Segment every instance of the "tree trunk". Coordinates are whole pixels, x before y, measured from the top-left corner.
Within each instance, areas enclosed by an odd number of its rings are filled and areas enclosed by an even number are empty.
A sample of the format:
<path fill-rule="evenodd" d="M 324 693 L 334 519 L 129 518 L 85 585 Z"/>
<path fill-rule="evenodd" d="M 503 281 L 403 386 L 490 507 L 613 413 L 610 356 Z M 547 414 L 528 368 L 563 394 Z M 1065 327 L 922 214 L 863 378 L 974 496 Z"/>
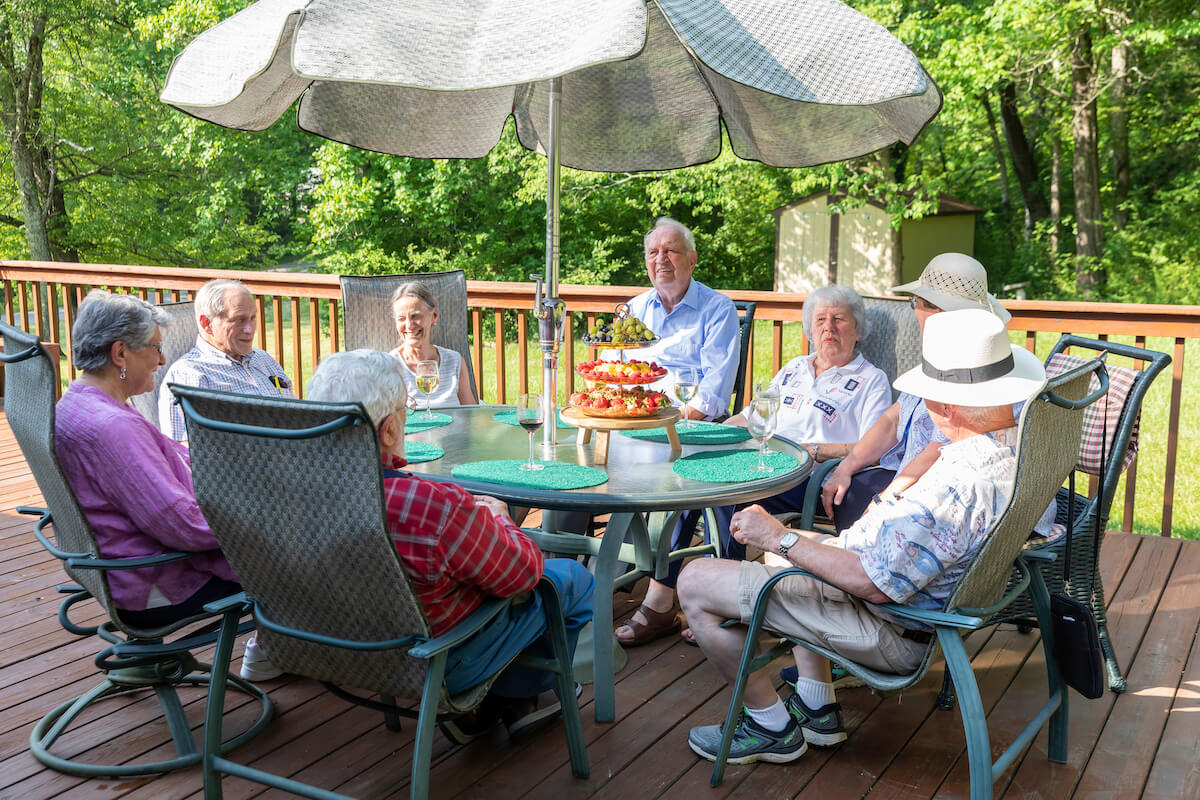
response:
<path fill-rule="evenodd" d="M 1020 117 L 1014 85 L 1010 82 L 1000 87 L 1000 109 L 1002 125 L 1016 176 L 1022 195 L 1025 207 L 1025 240 L 1030 239 L 1037 222 L 1049 216 L 1049 209 L 1039 184 L 1034 151 L 1027 138 Z"/>
<path fill-rule="evenodd" d="M 14 177 L 19 191 L 24 231 L 30 257 L 35 260 L 52 260 L 55 254 L 50 240 L 52 231 L 64 240 L 70 228 L 63 195 L 57 184 L 53 149 L 42 123 L 43 53 L 47 14 L 43 12 L 28 18 L 28 39 L 16 47 L 15 13 L 0 22 L 0 118 L 12 155 Z"/>
<path fill-rule="evenodd" d="M 985 111 L 994 154 L 996 158 L 999 174 L 1002 215 L 1005 221 L 1003 228 L 1006 243 L 1010 253 L 1014 251 L 1011 228 L 1009 222 L 1012 213 L 1009 186 L 1009 181 L 1006 156 L 997 131 L 996 118 L 986 93 L 982 93 L 977 97 Z"/>
<path fill-rule="evenodd" d="M 1130 182 L 1129 115 L 1127 100 L 1129 89 L 1129 61 L 1131 54 L 1131 44 L 1121 36 L 1129 17 L 1118 11 L 1114 16 L 1114 28 L 1120 40 L 1113 49 L 1111 55 L 1112 80 L 1111 91 L 1110 132 L 1114 186 L 1113 191 L 1113 224 L 1118 231 L 1124 229 L 1128 222 L 1128 212 L 1125 206 L 1129 198 Z"/>
<path fill-rule="evenodd" d="M 1073 175 L 1075 198 L 1076 238 L 1076 288 L 1086 298 L 1097 298 L 1103 287 L 1105 276 L 1099 260 L 1102 254 L 1100 186 L 1096 106 L 1094 90 L 1095 74 L 1092 62 L 1092 41 L 1089 29 L 1083 28 L 1076 31 L 1072 53 L 1072 95 Z"/>
<path fill-rule="evenodd" d="M 1061 246 L 1062 222 L 1062 163 L 1063 159 L 1061 138 L 1055 133 L 1051 138 L 1052 156 L 1050 188 L 1050 210 L 1051 228 L 1049 248 L 1052 263 L 1056 262 Z"/>

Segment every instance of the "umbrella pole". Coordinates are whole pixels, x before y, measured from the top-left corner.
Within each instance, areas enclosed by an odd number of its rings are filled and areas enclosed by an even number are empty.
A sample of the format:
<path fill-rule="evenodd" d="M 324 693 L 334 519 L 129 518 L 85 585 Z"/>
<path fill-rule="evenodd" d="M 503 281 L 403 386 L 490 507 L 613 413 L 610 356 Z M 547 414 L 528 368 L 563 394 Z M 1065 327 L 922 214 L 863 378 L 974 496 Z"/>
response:
<path fill-rule="evenodd" d="M 539 319 L 540 342 L 543 355 L 543 440 L 544 456 L 549 459 L 557 442 L 557 354 L 562 338 L 565 305 L 558 295 L 559 261 L 559 194 L 561 171 L 558 148 L 562 78 L 552 78 L 549 86 L 547 151 L 548 169 L 546 235 L 546 258 L 543 288 L 536 300 L 535 314 Z"/>

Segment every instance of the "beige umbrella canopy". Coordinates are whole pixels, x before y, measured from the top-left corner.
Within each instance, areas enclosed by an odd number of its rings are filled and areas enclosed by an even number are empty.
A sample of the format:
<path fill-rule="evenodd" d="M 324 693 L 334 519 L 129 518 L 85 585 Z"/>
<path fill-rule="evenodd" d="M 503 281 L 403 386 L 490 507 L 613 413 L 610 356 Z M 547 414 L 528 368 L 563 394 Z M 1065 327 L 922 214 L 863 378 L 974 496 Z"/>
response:
<path fill-rule="evenodd" d="M 261 0 L 198 36 L 173 63 L 160 99 L 195 117 L 231 128 L 262 130 L 278 119 L 299 97 L 298 124 L 308 132 L 365 149 L 411 157 L 480 157 L 496 144 L 510 115 L 522 146 L 549 156 L 546 290 L 536 308 L 543 321 L 544 387 L 553 398 L 555 333 L 563 309 L 557 298 L 559 164 L 583 170 L 623 172 L 680 168 L 713 160 L 720 154 L 722 121 L 736 156 L 776 166 L 803 167 L 856 157 L 900 141 L 910 143 L 940 108 L 942 96 L 913 54 L 884 28 L 835 0 L 310 0 Z M 547 413 L 546 441 L 553 441 L 555 415 Z"/>

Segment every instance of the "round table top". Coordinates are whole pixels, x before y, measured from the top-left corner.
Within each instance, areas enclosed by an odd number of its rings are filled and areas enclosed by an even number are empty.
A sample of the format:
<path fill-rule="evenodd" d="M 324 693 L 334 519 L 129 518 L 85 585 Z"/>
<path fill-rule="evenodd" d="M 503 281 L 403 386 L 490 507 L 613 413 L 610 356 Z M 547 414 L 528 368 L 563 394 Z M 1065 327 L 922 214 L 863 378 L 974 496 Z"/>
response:
<path fill-rule="evenodd" d="M 812 461 L 805 449 L 782 437 L 772 437 L 767 447 L 794 456 L 796 467 L 741 483 L 711 483 L 681 477 L 672 470 L 670 445 L 632 439 L 614 432 L 611 436 L 607 464 L 594 464 L 595 441 L 577 447 L 578 430 L 558 428 L 558 445 L 549 454 L 543 449 L 541 432 L 534 433 L 534 458 L 596 467 L 607 471 L 608 481 L 598 486 L 569 490 L 537 489 L 451 477 L 451 470 L 459 464 L 487 460 L 528 458 L 528 436 L 522 428 L 496 421 L 492 416 L 512 406 L 487 405 L 438 409 L 455 420 L 449 425 L 406 436 L 410 440 L 436 444 L 446 450 L 443 458 L 408 466 L 409 471 L 426 478 L 455 483 L 473 492 L 491 495 L 510 503 L 560 510 L 590 510 L 596 513 L 688 509 L 745 503 L 776 495 L 800 483 L 811 472 Z M 758 445 L 752 440 L 730 445 L 683 445 L 681 457 L 697 452 L 735 448 L 754 449 Z"/>

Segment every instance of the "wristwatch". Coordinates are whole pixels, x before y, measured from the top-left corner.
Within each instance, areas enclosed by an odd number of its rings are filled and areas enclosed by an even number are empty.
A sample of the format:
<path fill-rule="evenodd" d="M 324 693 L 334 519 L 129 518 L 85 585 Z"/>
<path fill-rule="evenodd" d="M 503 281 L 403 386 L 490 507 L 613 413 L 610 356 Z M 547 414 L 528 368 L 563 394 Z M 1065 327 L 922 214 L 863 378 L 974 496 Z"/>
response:
<path fill-rule="evenodd" d="M 800 538 L 798 534 L 792 531 L 787 531 L 782 537 L 778 546 L 778 551 L 780 555 L 786 558 L 791 547 L 798 542 Z"/>

